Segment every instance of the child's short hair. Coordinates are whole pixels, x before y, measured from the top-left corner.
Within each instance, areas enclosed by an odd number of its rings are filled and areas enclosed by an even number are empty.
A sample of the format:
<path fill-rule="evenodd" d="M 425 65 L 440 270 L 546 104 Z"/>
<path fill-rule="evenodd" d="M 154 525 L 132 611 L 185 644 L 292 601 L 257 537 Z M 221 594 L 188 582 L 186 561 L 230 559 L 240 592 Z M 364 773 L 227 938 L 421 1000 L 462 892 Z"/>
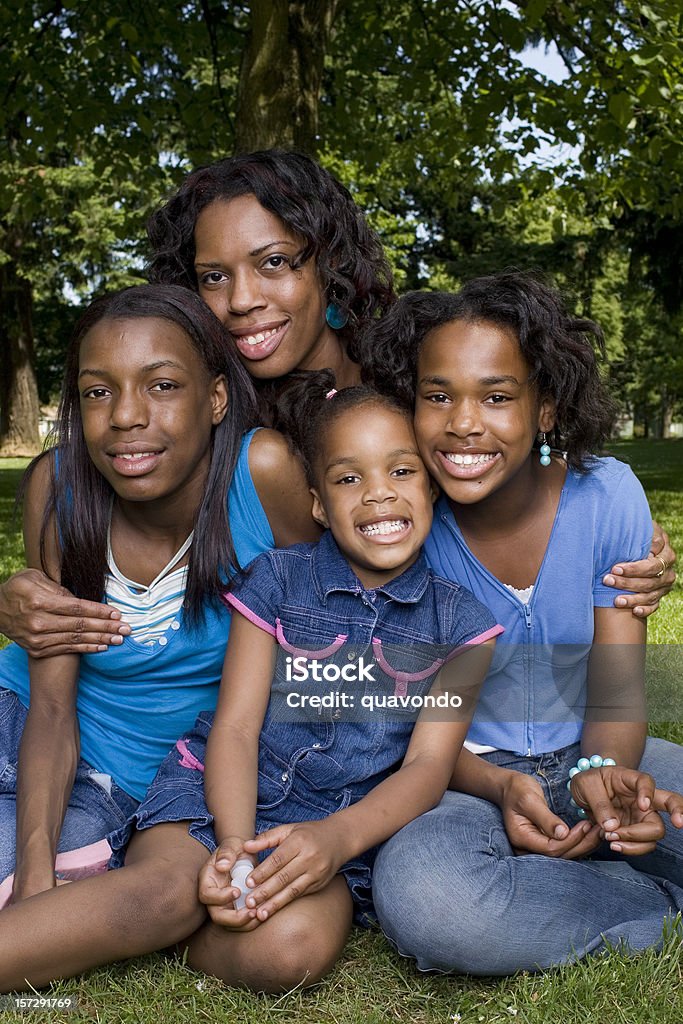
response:
<path fill-rule="evenodd" d="M 552 399 L 556 406 L 556 424 L 549 439 L 552 446 L 567 452 L 568 465 L 578 470 L 585 470 L 591 455 L 599 452 L 611 433 L 616 415 L 616 407 L 601 378 L 595 351 L 604 352 L 603 334 L 598 325 L 588 319 L 575 317 L 569 313 L 559 292 L 535 274 L 506 270 L 498 274 L 471 280 L 458 293 L 434 292 L 412 292 L 403 297 L 383 319 L 369 328 L 362 340 L 362 377 L 382 392 L 395 395 L 404 403 L 414 406 L 418 357 L 423 342 L 430 332 L 450 322 L 491 323 L 514 331 L 540 397 Z"/>
<path fill-rule="evenodd" d="M 316 486 L 316 463 L 323 448 L 326 434 L 334 423 L 349 410 L 366 406 L 381 407 L 402 415 L 412 424 L 412 411 L 391 394 L 384 394 L 367 385 L 353 386 L 336 391 L 334 387 L 334 374 L 328 370 L 298 375 L 298 380 L 288 388 L 282 397 L 280 409 L 280 427 L 286 434 L 302 459 L 309 485 Z"/>

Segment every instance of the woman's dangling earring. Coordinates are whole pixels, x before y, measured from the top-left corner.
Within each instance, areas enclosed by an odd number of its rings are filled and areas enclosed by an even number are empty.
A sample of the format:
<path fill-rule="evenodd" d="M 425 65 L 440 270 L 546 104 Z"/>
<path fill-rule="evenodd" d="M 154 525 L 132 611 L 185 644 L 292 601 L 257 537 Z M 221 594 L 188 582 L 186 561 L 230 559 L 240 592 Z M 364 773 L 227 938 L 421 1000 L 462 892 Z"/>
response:
<path fill-rule="evenodd" d="M 550 466 L 551 461 L 551 449 L 547 442 L 546 436 L 546 432 L 540 432 L 540 464 L 544 467 Z"/>
<path fill-rule="evenodd" d="M 349 314 L 334 302 L 330 302 L 327 307 L 325 317 L 328 326 L 334 330 L 339 330 L 346 326 L 349 318 Z"/>

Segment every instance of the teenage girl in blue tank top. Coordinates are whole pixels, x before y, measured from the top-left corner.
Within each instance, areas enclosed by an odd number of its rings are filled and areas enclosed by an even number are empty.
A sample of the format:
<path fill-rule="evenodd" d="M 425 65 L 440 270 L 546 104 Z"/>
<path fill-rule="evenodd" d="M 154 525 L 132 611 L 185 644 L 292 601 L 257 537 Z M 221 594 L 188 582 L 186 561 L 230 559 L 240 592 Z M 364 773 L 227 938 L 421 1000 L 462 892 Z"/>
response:
<path fill-rule="evenodd" d="M 171 832 L 133 851 L 134 868 L 58 888 L 61 873 L 95 866 L 79 862 L 76 847 L 100 854 L 103 837 L 124 822 L 144 794 L 166 752 L 202 709 L 215 705 L 231 615 L 219 598 L 235 571 L 272 546 L 316 537 L 305 476 L 283 437 L 270 430 L 255 431 L 256 407 L 250 380 L 226 343 L 223 327 L 197 296 L 177 286 L 142 286 L 96 300 L 81 319 L 67 357 L 58 445 L 32 463 L 24 497 L 26 560 L 87 599 L 103 596 L 125 611 L 133 630 L 122 643 L 92 656 L 61 655 L 45 660 L 29 660 L 20 648 L 10 647 L 0 654 L 0 862 L 3 903 L 13 901 L 0 915 L 0 970 L 4 989 L 21 986 L 43 935 L 47 958 L 69 955 L 69 942 L 89 944 L 83 930 L 97 919 L 105 936 L 110 931 L 112 907 L 121 907 L 122 920 L 160 873 L 170 894 L 182 875 L 192 895 L 202 857 L 187 863 Z M 129 954 L 123 927 L 112 931 L 114 946 Z M 167 920 L 154 946 L 170 941 Z M 272 466 L 287 478 L 286 500 Z M 182 936 L 191 930 L 192 921 L 181 925 Z M 55 940 L 57 921 L 64 932 Z"/>
<path fill-rule="evenodd" d="M 374 331 L 367 351 L 376 385 L 414 405 L 416 433 L 422 457 L 442 492 L 425 552 L 434 570 L 469 587 L 504 627 L 452 785 L 440 807 L 410 824 L 384 846 L 376 865 L 373 894 L 381 922 L 392 941 L 423 968 L 488 975 L 549 966 L 619 943 L 635 950 L 661 942 L 663 923 L 683 909 L 683 796 L 683 747 L 647 736 L 644 702 L 645 623 L 613 603 L 603 579 L 619 550 L 638 560 L 649 549 L 650 514 L 642 488 L 629 468 L 615 459 L 594 457 L 610 435 L 615 409 L 600 379 L 592 341 L 602 339 L 596 324 L 569 316 L 558 294 L 532 276 L 510 272 L 469 282 L 458 295 L 418 292 L 405 297 Z M 419 882 L 401 866 L 420 862 Z"/>

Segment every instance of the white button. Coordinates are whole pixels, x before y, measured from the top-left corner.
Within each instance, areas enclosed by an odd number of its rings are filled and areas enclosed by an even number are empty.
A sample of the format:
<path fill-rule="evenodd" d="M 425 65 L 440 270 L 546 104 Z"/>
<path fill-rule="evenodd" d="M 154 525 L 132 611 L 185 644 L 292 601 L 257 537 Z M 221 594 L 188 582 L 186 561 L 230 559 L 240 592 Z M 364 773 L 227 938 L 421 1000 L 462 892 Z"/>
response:
<path fill-rule="evenodd" d="M 281 776 L 282 781 L 287 781 L 289 777 L 287 773 L 283 773 Z"/>
<path fill-rule="evenodd" d="M 321 746 L 321 744 L 319 743 L 314 743 L 313 745 L 313 749 L 319 749 Z"/>
<path fill-rule="evenodd" d="M 159 643 L 161 646 L 165 646 L 168 642 L 167 636 L 163 636 L 159 638 Z"/>
<path fill-rule="evenodd" d="M 181 624 L 177 621 L 173 621 L 171 624 L 171 629 L 175 630 L 174 631 L 179 629 Z"/>
<path fill-rule="evenodd" d="M 351 662 L 355 660 L 356 656 L 354 652 L 351 652 L 347 654 L 347 660 Z"/>

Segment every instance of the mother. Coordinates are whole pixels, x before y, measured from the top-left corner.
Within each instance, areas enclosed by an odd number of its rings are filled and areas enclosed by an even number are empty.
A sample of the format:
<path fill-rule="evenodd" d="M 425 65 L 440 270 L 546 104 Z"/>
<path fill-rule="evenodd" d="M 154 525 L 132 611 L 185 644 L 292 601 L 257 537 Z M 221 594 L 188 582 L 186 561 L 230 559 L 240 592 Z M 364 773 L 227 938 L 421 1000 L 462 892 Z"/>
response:
<path fill-rule="evenodd" d="M 378 240 L 346 189 L 315 162 L 302 154 L 271 150 L 223 160 L 190 174 L 177 191 L 150 220 L 149 231 L 153 249 L 149 275 L 155 282 L 180 284 L 197 291 L 233 335 L 240 358 L 259 388 L 264 418 L 277 424 L 277 396 L 291 371 L 332 368 L 341 387 L 360 382 L 357 340 L 361 329 L 394 302 L 390 268 Z M 130 630 L 117 613 L 104 605 L 78 600 L 32 568 L 16 574 L 0 587 L 0 630 L 37 657 L 69 652 L 94 653 L 120 641 Z M 635 592 L 616 596 L 615 605 L 631 607 L 638 616 L 650 615 L 673 584 L 675 555 L 658 526 L 649 559 L 614 566 L 605 584 Z"/>

